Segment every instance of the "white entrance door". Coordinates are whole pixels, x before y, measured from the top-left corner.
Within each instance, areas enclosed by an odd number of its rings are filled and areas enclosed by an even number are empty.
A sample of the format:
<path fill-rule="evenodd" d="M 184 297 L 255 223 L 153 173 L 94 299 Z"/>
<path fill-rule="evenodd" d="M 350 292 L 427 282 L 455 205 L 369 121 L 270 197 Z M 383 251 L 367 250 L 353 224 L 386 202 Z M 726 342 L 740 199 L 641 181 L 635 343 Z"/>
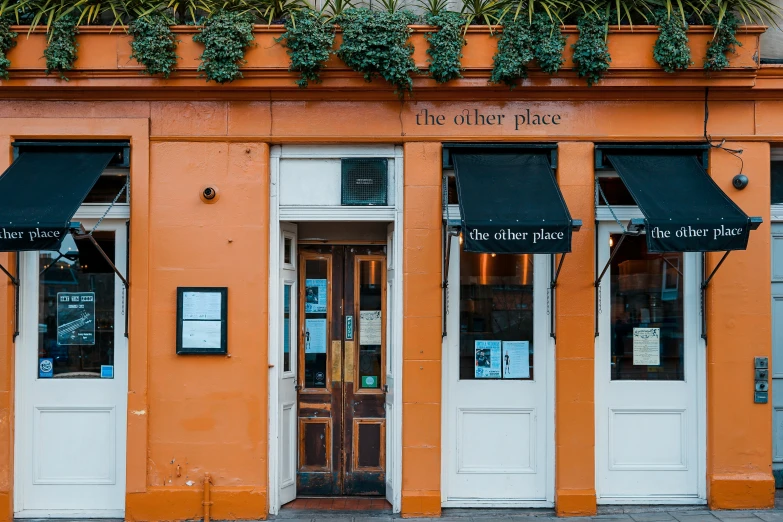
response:
<path fill-rule="evenodd" d="M 553 438 L 550 415 L 554 408 L 548 389 L 553 348 L 548 332 L 547 287 L 550 256 L 462 253 L 458 238 L 453 238 L 448 272 L 447 313 L 447 336 L 444 342 L 444 438 L 443 461 L 445 469 L 444 506 L 518 506 L 551 507 L 553 500 Z"/>
<path fill-rule="evenodd" d="M 280 248 L 281 283 L 279 287 L 281 294 L 279 302 L 283 304 L 278 347 L 279 354 L 278 359 L 282 366 L 279 376 L 278 412 L 279 424 L 279 465 L 280 475 L 278 479 L 280 494 L 280 506 L 292 501 L 296 498 L 296 476 L 298 451 L 297 420 L 298 416 L 296 380 L 297 370 L 297 282 L 297 228 L 295 224 L 281 223 Z"/>
<path fill-rule="evenodd" d="M 397 321 L 400 315 L 397 309 L 398 301 L 395 297 L 397 283 L 397 254 L 394 239 L 394 224 L 388 224 L 387 229 L 387 271 L 386 276 L 387 286 L 386 293 L 387 327 L 386 340 L 386 389 L 384 406 L 386 415 L 386 471 L 385 475 L 386 485 L 386 499 L 393 507 L 396 513 L 398 509 L 400 492 L 395 490 L 394 485 L 397 481 L 395 477 L 401 471 L 398 467 L 401 461 L 398 440 L 400 425 L 396 408 L 395 379 L 396 371 L 394 366 L 398 363 L 395 353 L 395 348 L 400 340 L 397 329 Z"/>
<path fill-rule="evenodd" d="M 17 517 L 124 517 L 125 481 L 127 378 L 127 348 L 125 312 L 125 287 L 89 239 L 75 242 L 67 235 L 59 252 L 26 252 L 21 255 L 21 327 L 17 345 L 16 377 L 17 381 L 15 513 Z M 105 220 L 94 234 L 96 240 L 122 273 L 126 275 L 126 222 Z M 88 230 L 95 224 L 82 220 Z"/>
<path fill-rule="evenodd" d="M 778 484 L 783 476 L 783 223 L 772 223 L 772 230 L 772 356 L 771 360 L 773 415 L 773 473 Z"/>
<path fill-rule="evenodd" d="M 599 335 L 596 340 L 596 465 L 598 502 L 606 504 L 651 503 L 705 503 L 704 372 L 704 347 L 700 337 L 699 307 L 700 253 L 653 254 L 647 251 L 646 236 L 626 236 L 601 282 L 599 293 Z M 621 239 L 619 225 L 600 224 L 598 232 L 598 267 L 599 273 L 610 259 L 610 251 Z"/>

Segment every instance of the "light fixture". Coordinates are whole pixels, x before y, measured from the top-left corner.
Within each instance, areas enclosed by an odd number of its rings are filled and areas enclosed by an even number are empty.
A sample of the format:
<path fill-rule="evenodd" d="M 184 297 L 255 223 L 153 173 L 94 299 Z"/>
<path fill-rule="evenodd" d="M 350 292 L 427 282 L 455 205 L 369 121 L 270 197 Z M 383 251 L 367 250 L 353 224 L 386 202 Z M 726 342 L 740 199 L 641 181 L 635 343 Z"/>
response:
<path fill-rule="evenodd" d="M 463 235 L 461 232 L 459 235 L 459 244 L 462 245 L 463 243 Z"/>
<path fill-rule="evenodd" d="M 609 240 L 609 246 L 610 248 L 614 246 L 614 242 L 612 237 L 610 235 Z"/>
<path fill-rule="evenodd" d="M 496 253 L 491 253 L 491 257 L 494 257 L 492 258 L 496 257 Z"/>

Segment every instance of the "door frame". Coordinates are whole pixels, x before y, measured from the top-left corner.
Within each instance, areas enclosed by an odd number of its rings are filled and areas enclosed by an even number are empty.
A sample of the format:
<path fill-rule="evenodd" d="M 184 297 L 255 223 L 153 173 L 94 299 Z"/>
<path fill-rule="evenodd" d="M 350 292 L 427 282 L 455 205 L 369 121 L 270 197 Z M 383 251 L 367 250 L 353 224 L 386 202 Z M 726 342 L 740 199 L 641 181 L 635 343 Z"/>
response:
<path fill-rule="evenodd" d="M 393 244 L 391 252 L 387 251 L 387 262 L 396 267 L 403 267 L 403 147 L 392 145 L 319 146 L 278 145 L 270 148 L 270 174 L 268 307 L 269 327 L 268 339 L 269 393 L 268 411 L 269 421 L 268 435 L 269 439 L 268 448 L 269 514 L 279 514 L 280 506 L 279 417 L 278 410 L 279 392 L 277 387 L 281 362 L 276 348 L 280 335 L 282 311 L 280 280 L 280 243 L 282 222 L 353 221 L 394 223 Z M 310 206 L 280 206 L 280 160 L 286 158 L 321 159 L 361 158 L 363 157 L 384 157 L 394 161 L 394 198 L 394 206 L 380 207 L 333 206 L 316 207 Z M 392 284 L 394 310 L 386 311 L 391 320 L 388 327 L 395 333 L 389 347 L 392 360 L 394 378 L 387 383 L 395 398 L 392 411 L 387 413 L 387 419 L 391 418 L 392 431 L 386 434 L 391 450 L 386 453 L 386 471 L 390 473 L 393 486 L 392 512 L 399 513 L 401 508 L 402 462 L 402 388 L 402 362 L 403 270 L 397 270 Z"/>
<path fill-rule="evenodd" d="M 595 450 L 595 481 L 597 502 L 602 505 L 633 504 L 653 505 L 657 504 L 682 505 L 698 505 L 707 503 L 707 422 L 706 418 L 707 398 L 706 341 L 699 335 L 702 315 L 701 294 L 698 288 L 698 282 L 702 280 L 703 253 L 684 253 L 688 257 L 693 256 L 697 258 L 697 262 L 684 258 L 683 267 L 690 267 L 689 279 L 694 283 L 685 283 L 685 292 L 688 288 L 695 289 L 696 304 L 684 302 L 683 306 L 686 311 L 696 309 L 685 320 L 686 340 L 690 339 L 697 352 L 695 357 L 696 365 L 695 373 L 697 434 L 697 497 L 677 497 L 601 498 L 599 492 L 599 470 L 598 463 L 602 455 L 598 438 L 599 431 L 599 415 L 602 402 L 600 379 L 605 378 L 609 373 L 600 367 L 598 354 L 609 335 L 608 329 L 611 325 L 600 316 L 598 307 L 595 312 L 600 333 L 595 337 L 594 368 L 594 403 L 596 439 Z M 599 250 L 602 246 L 600 238 L 603 230 L 609 227 L 619 233 L 621 229 L 617 222 L 626 223 L 631 219 L 644 217 L 640 209 L 634 206 L 613 206 L 611 210 L 605 206 L 598 206 L 596 210 L 596 228 L 595 232 L 596 252 L 596 270 L 601 271 L 605 262 Z"/>
<path fill-rule="evenodd" d="M 29 306 L 26 288 L 38 281 L 33 275 L 20 255 L 20 322 L 19 335 L 14 344 L 14 408 L 16 413 L 14 422 L 13 511 L 15 518 L 125 518 L 125 494 L 127 490 L 127 422 L 119 438 L 123 444 L 115 444 L 115 453 L 122 449 L 121 468 L 117 470 L 117 479 L 123 483 L 123 508 L 116 510 L 28 510 L 22 509 L 24 502 L 25 473 L 23 468 L 24 456 L 31 440 L 23 435 L 28 424 L 26 415 L 28 400 L 22 377 L 29 368 L 25 368 L 27 362 L 24 356 L 26 350 L 33 349 L 37 351 L 37 329 L 35 335 L 29 336 L 24 325 L 31 319 L 25 316 L 25 310 Z M 85 204 L 78 209 L 73 218 L 75 221 L 97 220 L 105 215 L 106 220 L 128 222 L 130 218 L 130 206 L 126 204 Z M 123 394 L 123 403 L 117 405 L 116 417 L 127 421 L 128 411 L 127 397 L 129 386 L 130 352 L 128 336 L 123 335 L 126 359 L 123 370 L 119 372 L 115 371 L 114 378 L 122 380 Z M 125 245 L 125 255 L 122 261 L 126 278 L 129 274 L 129 267 L 126 261 L 130 260 L 129 226 L 124 231 Z M 122 316 L 128 313 L 129 293 L 120 282 L 122 309 L 118 310 Z"/>
<path fill-rule="evenodd" d="M 447 429 L 441 429 L 441 446 L 443 454 L 441 461 L 441 506 L 447 508 L 467 508 L 471 507 L 494 508 L 550 508 L 555 506 L 555 358 L 556 342 L 551 336 L 551 323 L 549 319 L 551 309 L 548 305 L 541 315 L 534 307 L 534 324 L 537 329 L 544 328 L 543 332 L 534 332 L 534 338 L 546 338 L 546 343 L 534 350 L 545 350 L 545 403 L 544 411 L 546 435 L 543 471 L 547 474 L 545 500 L 448 499 L 448 486 L 450 457 L 457 448 L 449 448 L 449 436 Z M 451 396 L 449 392 L 450 380 L 449 364 L 454 360 L 454 354 L 459 353 L 459 285 L 460 247 L 458 236 L 449 236 L 451 242 L 449 266 L 447 293 L 447 333 L 442 342 L 442 370 L 443 376 L 442 393 L 441 426 L 449 427 L 449 412 L 453 409 Z M 546 294 L 543 299 L 534 297 L 534 304 L 544 301 L 548 304 L 553 297 L 551 288 L 548 284 L 552 268 L 551 256 L 547 254 L 534 254 L 534 289 L 540 289 Z M 450 209 L 450 214 L 454 220 L 454 209 Z"/>

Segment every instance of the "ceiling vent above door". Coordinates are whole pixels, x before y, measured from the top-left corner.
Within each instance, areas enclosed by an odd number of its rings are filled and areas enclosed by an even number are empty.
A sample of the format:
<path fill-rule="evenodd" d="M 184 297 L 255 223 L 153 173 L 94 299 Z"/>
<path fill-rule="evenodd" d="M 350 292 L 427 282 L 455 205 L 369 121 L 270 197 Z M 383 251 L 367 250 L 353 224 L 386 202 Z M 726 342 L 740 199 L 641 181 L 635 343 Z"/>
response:
<path fill-rule="evenodd" d="M 381 158 L 341 159 L 342 174 L 341 205 L 376 205 L 383 206 L 387 205 L 388 181 L 388 160 Z"/>

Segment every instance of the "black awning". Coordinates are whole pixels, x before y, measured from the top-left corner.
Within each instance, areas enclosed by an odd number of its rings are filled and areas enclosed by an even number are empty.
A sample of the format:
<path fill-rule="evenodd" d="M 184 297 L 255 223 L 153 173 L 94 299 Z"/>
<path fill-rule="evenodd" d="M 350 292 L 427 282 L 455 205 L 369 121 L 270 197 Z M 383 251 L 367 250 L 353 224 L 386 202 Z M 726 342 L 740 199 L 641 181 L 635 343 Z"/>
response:
<path fill-rule="evenodd" d="M 549 164 L 549 155 L 545 151 L 531 153 L 509 152 L 470 153 L 453 151 L 452 159 L 456 176 L 465 251 L 473 252 L 508 253 L 570 253 L 571 243 L 572 221 Z"/>
<path fill-rule="evenodd" d="M 694 156 L 682 154 L 613 154 L 608 158 L 645 216 L 647 242 L 649 252 L 700 252 L 742 250 L 746 249 L 752 224 L 750 219 L 718 186 L 710 177 Z"/>
<path fill-rule="evenodd" d="M 0 251 L 57 250 L 69 228 L 71 219 L 114 155 L 113 151 L 96 151 L 78 151 L 46 152 L 40 151 L 22 152 L 0 178 Z"/>

